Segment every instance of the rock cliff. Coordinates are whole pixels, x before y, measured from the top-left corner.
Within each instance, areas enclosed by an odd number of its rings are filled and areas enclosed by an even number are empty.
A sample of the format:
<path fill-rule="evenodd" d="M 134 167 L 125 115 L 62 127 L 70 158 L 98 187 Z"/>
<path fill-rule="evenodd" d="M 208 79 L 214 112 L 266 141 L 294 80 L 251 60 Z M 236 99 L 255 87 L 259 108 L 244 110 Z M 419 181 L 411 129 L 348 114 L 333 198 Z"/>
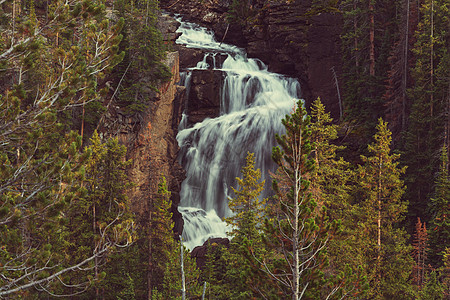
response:
<path fill-rule="evenodd" d="M 180 200 L 179 193 L 184 176 L 184 171 L 177 161 L 178 145 L 176 138 L 177 130 L 184 107 L 184 96 L 185 88 L 177 85 L 180 80 L 179 73 L 179 52 L 168 52 L 165 63 L 171 71 L 172 77 L 169 82 L 160 84 L 158 93 L 154 93 L 148 101 L 149 105 L 144 111 L 127 116 L 118 106 L 111 105 L 99 129 L 103 135 L 113 135 L 118 136 L 119 142 L 127 147 L 127 159 L 133 159 L 128 171 L 129 177 L 135 185 L 128 194 L 132 208 L 140 220 L 145 220 L 149 214 L 150 203 L 157 193 L 157 188 L 161 174 L 165 176 L 171 194 L 173 218 L 175 222 L 175 235 L 181 234 L 183 225 L 182 217 L 177 208 Z M 161 15 L 159 26 L 167 43 L 172 43 L 176 38 L 177 22 L 166 15 Z M 146 78 L 140 78 L 144 83 Z"/>

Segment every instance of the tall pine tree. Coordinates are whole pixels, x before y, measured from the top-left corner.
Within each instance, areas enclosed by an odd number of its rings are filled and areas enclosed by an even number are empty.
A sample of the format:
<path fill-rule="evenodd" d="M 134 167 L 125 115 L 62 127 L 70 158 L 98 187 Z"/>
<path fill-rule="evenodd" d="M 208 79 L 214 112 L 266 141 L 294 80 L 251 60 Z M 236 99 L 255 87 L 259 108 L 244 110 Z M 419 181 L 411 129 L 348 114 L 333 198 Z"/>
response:
<path fill-rule="evenodd" d="M 310 117 L 306 115 L 306 111 L 301 101 L 299 101 L 293 113 L 285 117 L 282 122 L 286 129 L 286 134 L 275 137 L 279 145 L 273 149 L 272 157 L 279 167 L 273 184 L 278 204 L 277 215 L 272 219 L 266 222 L 267 235 L 266 240 L 274 253 L 272 258 L 264 261 L 263 266 L 268 275 L 279 287 L 285 298 L 296 299 L 317 297 L 324 283 L 322 271 L 326 264 L 325 251 L 329 238 L 328 231 L 332 229 L 324 210 L 318 206 L 316 200 L 312 198 L 309 189 L 309 176 L 313 169 L 314 161 L 310 159 L 311 148 L 310 139 Z"/>
<path fill-rule="evenodd" d="M 377 132 L 374 136 L 375 141 L 368 146 L 368 151 L 373 155 L 369 157 L 361 156 L 364 165 L 359 166 L 358 171 L 360 190 L 362 200 L 359 205 L 360 211 L 359 231 L 362 239 L 366 241 L 362 249 L 366 258 L 365 266 L 370 284 L 370 289 L 367 296 L 372 299 L 402 299 L 411 297 L 411 287 L 409 277 L 411 273 L 412 259 L 409 254 L 411 250 L 406 243 L 407 236 L 403 229 L 399 226 L 407 207 L 407 202 L 402 199 L 405 188 L 400 176 L 405 172 L 405 168 L 399 168 L 399 154 L 390 154 L 391 134 L 387 127 L 387 123 L 380 119 L 377 128 Z"/>

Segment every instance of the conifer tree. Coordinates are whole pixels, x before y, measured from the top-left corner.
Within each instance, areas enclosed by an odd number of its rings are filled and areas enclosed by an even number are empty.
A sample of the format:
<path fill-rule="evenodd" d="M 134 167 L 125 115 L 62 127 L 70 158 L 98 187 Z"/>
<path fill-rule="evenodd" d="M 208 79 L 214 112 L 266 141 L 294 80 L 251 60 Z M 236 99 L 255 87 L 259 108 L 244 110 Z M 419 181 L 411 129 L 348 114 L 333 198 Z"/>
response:
<path fill-rule="evenodd" d="M 434 266 L 440 266 L 442 262 L 442 256 L 445 252 L 445 248 L 450 244 L 450 183 L 448 169 L 448 156 L 447 147 L 444 145 L 441 150 L 441 166 L 435 184 L 435 189 L 434 194 L 431 200 L 429 208 L 432 216 L 431 222 L 430 235 L 431 256 L 430 258 Z"/>
<path fill-rule="evenodd" d="M 399 154 L 390 154 L 391 134 L 387 127 L 387 123 L 380 119 L 377 128 L 377 132 L 374 137 L 375 141 L 369 145 L 368 149 L 372 157 L 360 156 L 365 165 L 359 166 L 358 173 L 363 201 L 360 203 L 361 217 L 360 230 L 366 238 L 366 245 L 363 249 L 366 260 L 366 268 L 371 286 L 367 296 L 373 299 L 398 299 L 409 297 L 411 292 L 409 278 L 411 273 L 412 259 L 409 254 L 411 249 L 406 244 L 406 234 L 403 229 L 399 228 L 399 223 L 403 218 L 406 211 L 406 202 L 402 198 L 405 188 L 400 176 L 405 172 L 405 168 L 399 168 L 398 164 Z"/>
<path fill-rule="evenodd" d="M 449 134 L 448 118 L 449 114 L 448 88 L 450 80 L 450 57 L 448 51 L 450 45 L 448 24 L 449 20 L 448 11 L 449 1 L 426 0 L 421 7 L 420 14 L 420 19 L 416 33 L 416 42 L 413 51 L 416 61 L 411 75 L 415 82 L 408 95 L 413 101 L 409 118 L 408 130 L 405 136 L 404 157 L 404 164 L 408 166 L 405 180 L 408 187 L 407 196 L 410 202 L 409 220 L 412 225 L 418 217 L 427 222 L 430 220 L 430 216 L 426 213 L 435 178 L 432 174 L 437 174 L 439 167 L 439 148 L 444 143 L 448 144 Z"/>
<path fill-rule="evenodd" d="M 113 240 L 118 238 L 125 239 L 125 243 L 116 245 L 117 249 L 123 251 L 134 241 L 134 219 L 130 209 L 130 204 L 124 193 L 132 186 L 127 177 L 125 171 L 130 162 L 125 160 L 126 147 L 118 144 L 117 138 L 112 138 L 103 143 L 96 131 L 90 140 L 92 144 L 84 150 L 90 155 L 84 164 L 85 168 L 81 195 L 71 202 L 67 216 L 69 223 L 66 227 L 69 233 L 67 239 L 69 248 L 65 250 L 67 256 L 71 258 L 73 264 L 97 250 L 95 249 L 101 246 L 100 241 L 106 238 Z M 126 274 L 118 281 L 114 274 L 106 274 L 106 268 L 102 267 L 105 260 L 98 256 L 91 267 L 93 271 L 92 278 L 96 280 L 103 279 L 99 282 L 96 282 L 94 288 L 82 294 L 86 299 L 99 297 L 100 293 L 105 295 L 105 288 L 113 283 L 125 287 Z M 83 283 L 81 274 L 78 278 L 68 278 L 73 285 Z M 111 265 L 121 263 L 110 257 Z M 110 271 L 113 266 L 108 266 Z"/>
<path fill-rule="evenodd" d="M 350 201 L 350 181 L 354 174 L 350 168 L 350 164 L 342 158 L 337 158 L 337 151 L 345 148 L 332 143 L 338 136 L 337 131 L 338 125 L 333 124 L 329 113 L 325 112 L 325 108 L 318 97 L 311 106 L 311 139 L 313 143 L 311 155 L 315 163 L 315 168 L 310 175 L 310 192 L 319 205 L 325 207 L 330 220 L 340 222 L 340 231 L 336 233 L 336 238 L 329 240 L 327 253 L 330 263 L 325 271 L 326 277 L 332 281 L 327 287 L 322 287 L 322 297 L 327 297 L 333 287 L 340 286 L 334 297 L 352 294 L 353 298 L 362 293 L 365 288 L 366 282 L 363 277 L 363 272 L 360 272 L 359 267 L 361 256 L 357 255 L 355 249 L 357 245 L 353 243 L 355 234 L 354 215 Z"/>
<path fill-rule="evenodd" d="M 428 255 L 428 235 L 426 227 L 426 224 L 421 222 L 419 217 L 416 224 L 416 230 L 414 235 L 413 248 L 414 246 L 413 256 L 415 260 L 415 264 L 413 270 L 413 280 L 419 289 L 421 289 L 425 281 L 425 277 L 426 263 Z"/>
<path fill-rule="evenodd" d="M 346 0 L 341 2 L 341 10 L 343 14 L 343 32 L 341 36 L 343 59 L 344 84 L 343 93 L 344 104 L 348 121 L 359 127 L 357 133 L 364 141 L 369 139 L 379 117 L 383 117 L 384 105 L 382 97 L 384 93 L 388 67 L 387 58 L 391 49 L 395 35 L 396 13 L 398 9 L 399 1 L 376 0 L 378 1 Z"/>
<path fill-rule="evenodd" d="M 260 293 L 267 293 L 269 288 L 265 282 L 266 281 L 260 269 L 258 262 L 266 254 L 266 250 L 262 242 L 262 227 L 264 222 L 266 201 L 259 199 L 264 188 L 265 180 L 261 181 L 261 173 L 259 169 L 255 169 L 255 159 L 253 153 L 248 153 L 246 159 L 246 165 L 241 169 L 242 178 L 236 178 L 238 187 L 232 187 L 235 197 L 229 199 L 229 206 L 234 215 L 225 220 L 233 228 L 229 234 L 231 238 L 230 246 L 223 256 L 227 266 L 224 283 L 228 292 L 228 299 L 240 299 L 245 298 L 260 297 Z"/>
<path fill-rule="evenodd" d="M 287 298 L 296 299 L 317 297 L 320 287 L 324 284 L 322 271 L 327 262 L 324 255 L 329 238 L 328 231 L 332 229 L 324 211 L 318 208 L 317 202 L 311 196 L 309 189 L 309 175 L 313 169 L 314 161 L 309 158 L 311 150 L 310 138 L 311 132 L 309 127 L 310 117 L 306 115 L 306 111 L 300 100 L 293 113 L 285 117 L 282 122 L 286 129 L 286 134 L 275 137 L 279 145 L 273 149 L 272 157 L 279 167 L 273 184 L 279 206 L 276 217 L 266 222 L 266 241 L 274 253 L 271 259 L 264 260 L 263 267 L 267 273 L 276 283 Z"/>
<path fill-rule="evenodd" d="M 346 211 L 348 208 L 348 181 L 351 175 L 350 165 L 342 158 L 337 158 L 337 151 L 345 149 L 344 147 L 333 144 L 333 141 L 338 138 L 338 125 L 332 124 L 333 119 L 330 117 L 330 113 L 325 111 L 325 107 L 318 97 L 313 103 L 311 107 L 311 135 L 312 149 L 311 156 L 314 160 L 315 168 L 312 172 L 310 178 L 311 183 L 310 188 L 313 197 L 318 201 L 319 205 L 323 205 L 327 208 L 329 216 L 334 219 L 341 219 L 347 215 Z"/>
<path fill-rule="evenodd" d="M 246 159 L 246 165 L 241 169 L 242 178 L 237 177 L 238 188 L 231 187 L 236 197 L 232 198 L 229 198 L 229 207 L 233 214 L 232 216 L 226 219 L 227 224 L 232 226 L 231 236 L 242 240 L 246 239 L 250 242 L 257 239 L 258 233 L 258 229 L 261 227 L 264 214 L 264 209 L 265 201 L 259 199 L 260 195 L 264 188 L 265 181 L 264 180 L 260 182 L 261 174 L 259 169 L 254 170 L 255 161 L 253 153 L 248 153 Z"/>
<path fill-rule="evenodd" d="M 127 26 L 124 32 L 124 39 L 119 47 L 125 51 L 125 55 L 123 61 L 116 67 L 117 71 L 123 75 L 123 84 L 119 86 L 118 101 L 121 107 L 124 107 L 126 113 L 131 114 L 142 111 L 149 105 L 149 100 L 156 94 L 158 84 L 171 78 L 171 73 L 163 62 L 166 54 L 167 48 L 163 41 L 162 35 L 157 28 L 158 15 L 159 11 L 159 1 L 155 0 L 138 1 L 122 0 L 117 0 L 118 14 L 125 19 Z M 145 80 L 140 80 L 140 78 L 145 78 Z"/>
<path fill-rule="evenodd" d="M 147 267 L 148 290 L 151 291 L 150 299 L 181 299 L 181 280 L 180 249 L 179 242 L 174 239 L 173 229 L 174 223 L 172 219 L 170 193 L 167 188 L 166 178 L 162 175 L 158 187 L 158 195 L 153 199 L 152 206 L 150 213 L 149 235 L 143 239 L 148 239 L 148 247 L 149 251 L 148 256 L 149 264 Z M 188 293 L 194 296 L 199 294 L 198 277 L 198 272 L 195 266 L 195 262 L 191 260 L 186 250 L 182 250 L 185 251 L 184 258 L 185 272 L 188 284 Z"/>

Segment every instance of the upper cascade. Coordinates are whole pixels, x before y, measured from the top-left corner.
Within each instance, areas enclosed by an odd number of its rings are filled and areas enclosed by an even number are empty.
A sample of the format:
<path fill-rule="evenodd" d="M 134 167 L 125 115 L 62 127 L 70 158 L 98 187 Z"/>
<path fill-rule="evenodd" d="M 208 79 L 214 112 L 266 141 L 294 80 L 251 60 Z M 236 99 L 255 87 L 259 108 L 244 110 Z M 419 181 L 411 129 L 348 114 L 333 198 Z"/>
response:
<path fill-rule="evenodd" d="M 242 49 L 236 46 L 224 43 L 220 43 L 215 39 L 214 34 L 211 30 L 205 28 L 193 23 L 188 22 L 184 22 L 181 18 L 176 18 L 181 24 L 177 31 L 177 32 L 181 34 L 176 41 L 177 44 L 185 45 L 186 47 L 191 48 L 201 49 L 208 50 L 216 52 L 229 53 L 245 53 Z"/>
<path fill-rule="evenodd" d="M 271 158 L 272 147 L 275 146 L 275 134 L 285 131 L 280 121 L 294 106 L 300 95 L 300 86 L 297 80 L 278 74 L 269 72 L 267 66 L 260 60 L 247 57 L 246 52 L 235 46 L 217 42 L 212 32 L 193 23 L 182 22 L 178 30 L 181 34 L 176 42 L 187 47 L 202 49 L 205 53 L 204 58 L 194 67 L 187 70 L 182 76 L 185 85 L 189 90 L 192 70 L 213 69 L 224 73 L 222 89 L 217 91 L 221 97 L 220 117 L 208 118 L 188 128 L 185 121 L 180 125 L 177 139 L 181 149 L 179 159 L 186 172 L 186 179 L 182 183 L 180 209 L 185 220 L 183 238 L 187 247 L 191 249 L 201 244 L 210 237 L 225 237 L 227 230 L 224 222 L 218 222 L 218 217 L 222 218 L 232 215 L 228 205 L 228 198 L 233 196 L 231 186 L 237 188 L 235 178 L 240 176 L 240 171 L 245 162 L 247 152 L 255 153 L 256 167 L 261 170 L 263 178 L 269 179 L 269 171 L 274 171 L 276 167 Z M 270 189 L 270 180 L 266 180 L 266 192 L 264 196 L 268 196 Z M 218 55 L 227 57 L 219 60 Z"/>

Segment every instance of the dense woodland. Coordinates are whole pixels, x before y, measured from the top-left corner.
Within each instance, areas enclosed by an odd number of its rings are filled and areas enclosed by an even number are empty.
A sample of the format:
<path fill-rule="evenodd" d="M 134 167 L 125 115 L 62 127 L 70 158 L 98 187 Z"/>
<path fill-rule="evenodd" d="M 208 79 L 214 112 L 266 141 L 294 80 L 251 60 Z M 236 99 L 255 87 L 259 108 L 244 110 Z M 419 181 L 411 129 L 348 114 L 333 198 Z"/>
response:
<path fill-rule="evenodd" d="M 225 220 L 232 226 L 230 247 L 209 244 L 205 266 L 200 271 L 173 234 L 170 194 L 163 173 L 159 179 L 158 197 L 153 198 L 151 214 L 145 224 L 132 213 L 126 191 L 133 186 L 127 175 L 126 149 L 116 138 L 104 139 L 95 131 L 111 101 L 128 114 L 139 114 L 149 105 L 151 93 L 171 75 L 161 62 L 167 49 L 155 25 L 159 10 L 157 1 L 45 0 L 0 0 L 0 299 L 48 299 L 64 295 L 77 299 L 198 299 L 211 299 L 450 299 L 450 184 L 449 171 L 450 115 L 450 0 L 359 1 L 312 1 L 310 15 L 328 12 L 342 15 L 342 91 L 344 114 L 334 122 L 319 98 L 305 109 L 300 102 L 282 121 L 287 133 L 275 137 L 279 146 L 273 149 L 272 156 L 279 169 L 272 175 L 274 195 L 266 200 L 260 197 L 264 187 L 260 171 L 254 168 L 254 156 L 249 152 L 228 204 L 235 215 Z M 247 24 L 265 8 L 250 1 L 232 0 L 228 21 Z M 181 277 L 180 254 L 184 254 L 184 286 Z M 148 79 L 143 85 L 135 80 L 138 72 Z"/>

